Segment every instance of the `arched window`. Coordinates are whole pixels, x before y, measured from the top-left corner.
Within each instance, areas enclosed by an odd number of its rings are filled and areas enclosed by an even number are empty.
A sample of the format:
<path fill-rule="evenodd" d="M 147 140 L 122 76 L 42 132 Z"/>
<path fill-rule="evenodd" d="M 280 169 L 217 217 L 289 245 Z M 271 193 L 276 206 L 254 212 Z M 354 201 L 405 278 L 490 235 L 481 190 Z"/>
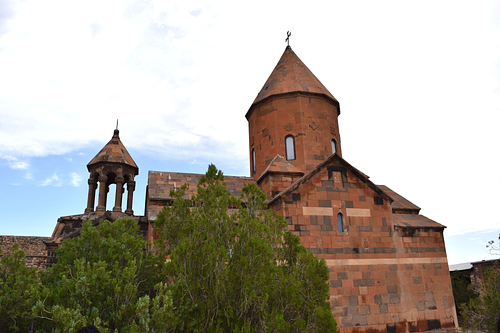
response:
<path fill-rule="evenodd" d="M 344 231 L 344 221 L 342 213 L 338 213 L 337 216 L 337 220 L 338 232 L 343 233 Z"/>
<path fill-rule="evenodd" d="M 285 138 L 286 152 L 286 159 L 289 160 L 295 160 L 295 150 L 294 137 L 290 135 Z"/>
<path fill-rule="evenodd" d="M 336 153 L 336 143 L 334 139 L 332 139 L 331 142 L 332 154 Z"/>
<path fill-rule="evenodd" d="M 255 154 L 255 150 L 256 149 L 252 148 L 252 173 L 255 174 L 256 172 L 256 165 Z"/>

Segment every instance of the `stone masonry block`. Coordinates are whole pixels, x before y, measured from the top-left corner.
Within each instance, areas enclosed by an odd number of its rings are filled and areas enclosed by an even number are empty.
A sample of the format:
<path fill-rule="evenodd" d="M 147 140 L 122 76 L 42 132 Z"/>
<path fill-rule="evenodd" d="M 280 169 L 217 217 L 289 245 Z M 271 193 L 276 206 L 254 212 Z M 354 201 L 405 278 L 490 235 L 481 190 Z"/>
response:
<path fill-rule="evenodd" d="M 398 292 L 398 290 L 397 285 L 389 285 L 388 287 L 387 285 L 388 293 L 391 294 L 397 294 Z"/>
<path fill-rule="evenodd" d="M 352 316 L 342 316 L 340 322 L 341 320 L 341 326 L 344 327 L 352 327 L 353 325 Z"/>
<path fill-rule="evenodd" d="M 434 301 L 426 301 L 425 300 L 424 305 L 427 310 L 435 310 L 437 309 L 436 302 Z"/>
<path fill-rule="evenodd" d="M 340 280 L 330 280 L 330 287 L 333 288 L 338 288 L 342 287 L 342 281 Z"/>
<path fill-rule="evenodd" d="M 347 315 L 352 316 L 358 315 L 358 307 L 356 306 L 350 306 L 346 307 L 347 309 Z"/>
<path fill-rule="evenodd" d="M 354 326 L 366 326 L 367 324 L 367 316 L 365 315 L 357 315 L 352 317 L 352 322 Z"/>
<path fill-rule="evenodd" d="M 355 279 L 354 281 L 354 285 L 355 287 L 364 286 L 374 286 L 375 284 L 373 279 Z"/>
<path fill-rule="evenodd" d="M 392 304 L 396 304 L 401 302 L 401 298 L 399 294 L 391 294 L 389 298 L 389 302 Z"/>
<path fill-rule="evenodd" d="M 319 207 L 331 207 L 331 201 L 329 200 L 318 200 L 318 203 Z"/>

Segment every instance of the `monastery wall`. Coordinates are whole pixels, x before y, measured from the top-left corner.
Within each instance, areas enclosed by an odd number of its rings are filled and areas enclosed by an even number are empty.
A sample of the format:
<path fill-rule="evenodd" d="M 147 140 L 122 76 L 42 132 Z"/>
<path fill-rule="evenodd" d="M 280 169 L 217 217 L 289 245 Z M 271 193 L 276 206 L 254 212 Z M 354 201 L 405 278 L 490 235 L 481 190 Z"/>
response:
<path fill-rule="evenodd" d="M 320 258 L 325 259 L 330 271 L 330 301 L 342 333 L 369 333 L 421 332 L 436 329 L 455 332 L 456 317 L 442 232 L 442 228 L 402 228 L 394 224 L 390 199 L 382 193 L 378 193 L 374 188 L 340 164 L 333 161 L 330 165 L 326 165 L 315 175 L 298 187 L 273 203 L 273 208 L 276 213 L 282 214 L 289 224 L 288 229 L 298 235 L 306 248 Z M 339 229 L 337 217 L 340 212 L 343 218 L 343 225 Z"/>
<path fill-rule="evenodd" d="M 24 251 L 26 256 L 25 260 L 27 267 L 39 267 L 43 269 L 46 267 L 47 251 L 44 243 L 42 241 L 47 240 L 51 237 L 22 236 L 0 236 L 0 246 L 3 254 L 8 255 L 12 254 L 12 248 L 16 243 L 19 244 L 19 249 Z"/>

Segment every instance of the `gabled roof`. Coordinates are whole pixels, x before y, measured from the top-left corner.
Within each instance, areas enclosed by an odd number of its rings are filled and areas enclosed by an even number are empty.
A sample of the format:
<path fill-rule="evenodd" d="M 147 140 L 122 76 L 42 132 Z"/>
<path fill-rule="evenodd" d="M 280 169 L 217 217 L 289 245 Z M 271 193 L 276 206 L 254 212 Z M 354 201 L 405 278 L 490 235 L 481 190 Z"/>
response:
<path fill-rule="evenodd" d="M 138 170 L 138 168 L 135 162 L 121 141 L 119 137 L 119 130 L 116 129 L 112 138 L 101 150 L 88 164 L 87 167 L 90 171 L 90 166 L 101 162 L 105 162 L 118 163 L 128 165 Z"/>
<path fill-rule="evenodd" d="M 269 204 L 271 204 L 278 199 L 287 194 L 292 192 L 298 188 L 309 180 L 314 176 L 323 168 L 329 164 L 334 160 L 337 160 L 352 173 L 359 179 L 369 186 L 373 190 L 380 195 L 391 204 L 394 200 L 389 196 L 381 189 L 367 178 L 365 174 L 355 168 L 346 161 L 341 157 L 335 153 L 334 153 L 324 161 L 308 173 L 299 179 L 289 187 L 278 194 L 270 200 Z"/>
<path fill-rule="evenodd" d="M 278 154 L 273 159 L 268 166 L 257 180 L 257 184 L 258 183 L 263 179 L 266 174 L 271 173 L 288 173 L 302 175 L 305 173 L 298 169 Z"/>
<path fill-rule="evenodd" d="M 190 199 L 193 194 L 196 194 L 198 181 L 203 174 L 196 174 L 169 172 L 149 171 L 148 180 L 147 199 L 150 201 L 146 208 L 146 215 L 150 221 L 155 220 L 157 215 L 166 203 L 168 201 L 172 199 L 170 196 L 170 190 L 179 189 L 183 184 L 188 183 L 189 187 L 184 196 L 185 199 Z M 224 180 L 227 189 L 233 196 L 238 197 L 240 196 L 242 188 L 249 183 L 255 183 L 254 179 L 250 177 L 224 176 Z"/>
<path fill-rule="evenodd" d="M 170 200 L 170 190 L 179 189 L 183 184 L 187 183 L 189 184 L 189 188 L 183 198 L 190 199 L 192 195 L 196 193 L 198 181 L 203 174 L 195 174 L 185 173 L 169 172 L 149 171 L 148 178 L 148 198 L 151 200 Z M 224 181 L 227 185 L 227 189 L 232 195 L 236 197 L 240 196 L 242 188 L 249 183 L 255 183 L 254 179 L 250 177 L 224 176 Z"/>
<path fill-rule="evenodd" d="M 305 92 L 325 95 L 328 98 L 337 103 L 339 102 L 335 98 L 307 67 L 292 50 L 290 46 L 287 46 L 281 58 L 254 101 L 253 105 L 273 95 L 294 92 Z"/>
<path fill-rule="evenodd" d="M 393 221 L 395 226 L 399 227 L 424 228 L 446 228 L 445 226 L 426 217 L 422 215 L 408 214 L 393 214 Z"/>
<path fill-rule="evenodd" d="M 407 210 L 416 211 L 417 214 L 420 210 L 420 207 L 417 206 L 402 196 L 386 186 L 382 185 L 378 185 L 379 189 L 380 188 L 391 197 L 395 201 L 391 204 L 393 209 L 403 210 Z"/>

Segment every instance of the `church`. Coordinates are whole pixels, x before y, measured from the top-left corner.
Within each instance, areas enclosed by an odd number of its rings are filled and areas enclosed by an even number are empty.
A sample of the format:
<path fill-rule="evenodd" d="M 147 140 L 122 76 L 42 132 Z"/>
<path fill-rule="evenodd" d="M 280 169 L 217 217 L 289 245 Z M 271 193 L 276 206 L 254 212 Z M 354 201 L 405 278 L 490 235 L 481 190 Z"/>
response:
<path fill-rule="evenodd" d="M 288 45 L 281 58 L 245 115 L 248 122 L 250 177 L 225 176 L 228 190 L 237 197 L 247 183 L 256 183 L 267 195 L 269 206 L 274 213 L 282 215 L 288 223 L 288 229 L 300 237 L 303 246 L 318 257 L 325 259 L 330 271 L 330 297 L 331 309 L 342 333 L 368 333 L 423 332 L 435 330 L 442 332 L 457 332 L 458 325 L 443 235 L 444 226 L 420 214 L 420 208 L 388 187 L 374 184 L 367 175 L 343 159 L 338 119 L 340 112 L 339 102 L 304 64 Z M 49 266 L 56 261 L 55 252 L 63 240 L 79 234 L 83 220 L 91 219 L 95 225 L 103 218 L 113 221 L 120 217 L 128 216 L 136 220 L 145 239 L 155 240 L 154 222 L 159 211 L 172 200 L 169 193 L 186 182 L 190 185 L 186 196 L 192 195 L 201 174 L 149 171 L 144 216 L 133 215 L 132 204 L 138 167 L 120 139 L 119 131 L 115 130 L 111 139 L 87 166 L 89 172 L 87 204 L 83 214 L 59 217 L 52 236 L 38 240 L 39 253 L 37 264 Z M 115 201 L 113 211 L 106 211 L 107 199 Z M 116 193 L 108 193 L 112 184 L 116 185 Z M 2 242 L 7 242 L 6 236 L 0 236 Z M 122 198 L 126 190 L 126 201 Z"/>

